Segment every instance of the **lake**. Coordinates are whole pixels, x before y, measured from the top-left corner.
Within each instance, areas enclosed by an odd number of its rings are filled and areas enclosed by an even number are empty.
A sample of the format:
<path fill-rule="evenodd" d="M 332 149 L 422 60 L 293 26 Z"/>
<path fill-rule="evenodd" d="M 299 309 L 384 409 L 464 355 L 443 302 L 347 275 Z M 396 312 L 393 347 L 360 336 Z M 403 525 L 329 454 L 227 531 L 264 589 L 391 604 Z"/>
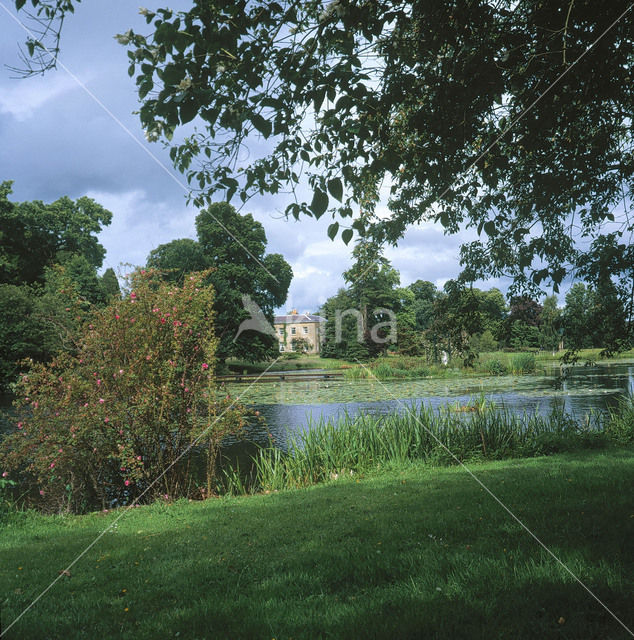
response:
<path fill-rule="evenodd" d="M 424 404 L 435 408 L 456 403 L 463 405 L 484 395 L 499 407 L 518 413 L 532 413 L 547 414 L 556 409 L 563 410 L 581 419 L 592 411 L 603 411 L 616 404 L 623 394 L 634 393 L 634 361 L 621 361 L 585 366 L 581 365 L 569 368 L 566 376 L 562 379 L 558 365 L 553 365 L 534 375 L 487 377 L 466 377 L 439 379 L 375 381 L 369 380 L 317 380 L 302 382 L 280 382 L 231 384 L 226 386 L 231 395 L 261 412 L 276 443 L 284 448 L 288 433 L 298 433 L 307 428 L 311 420 L 335 418 L 344 414 L 355 415 L 362 413 L 382 414 L 401 412 L 414 405 Z M 250 439 L 263 444 L 268 438 L 266 432 L 258 431 L 249 434 Z"/>
<path fill-rule="evenodd" d="M 617 403 L 621 395 L 634 392 L 634 361 L 618 361 L 590 366 L 572 366 L 563 380 L 559 375 L 559 367 L 552 366 L 535 375 L 488 377 L 462 377 L 442 379 L 396 380 L 385 381 L 330 379 L 299 382 L 273 382 L 253 384 L 228 384 L 227 391 L 242 402 L 259 410 L 266 422 L 267 428 L 252 430 L 247 437 L 258 444 L 267 444 L 269 432 L 279 446 L 284 447 L 288 434 L 301 433 L 314 420 L 336 418 L 347 413 L 352 416 L 362 413 L 382 414 L 403 411 L 414 405 L 424 404 L 435 408 L 456 403 L 463 405 L 484 395 L 498 406 L 520 414 L 524 412 L 546 414 L 555 409 L 561 409 L 581 419 L 592 411 L 603 411 Z M 4 398 L 5 410 L 9 398 Z"/>

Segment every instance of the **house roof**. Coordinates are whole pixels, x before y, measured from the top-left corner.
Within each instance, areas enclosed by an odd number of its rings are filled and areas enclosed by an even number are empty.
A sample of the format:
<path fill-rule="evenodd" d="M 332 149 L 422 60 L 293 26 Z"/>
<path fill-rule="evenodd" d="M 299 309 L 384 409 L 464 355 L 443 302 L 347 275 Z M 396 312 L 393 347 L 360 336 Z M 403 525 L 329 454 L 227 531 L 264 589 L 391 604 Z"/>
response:
<path fill-rule="evenodd" d="M 319 323 L 324 322 L 327 320 L 320 316 L 312 314 L 293 314 L 291 315 L 287 315 L 275 316 L 274 324 L 290 324 L 313 323 Z"/>

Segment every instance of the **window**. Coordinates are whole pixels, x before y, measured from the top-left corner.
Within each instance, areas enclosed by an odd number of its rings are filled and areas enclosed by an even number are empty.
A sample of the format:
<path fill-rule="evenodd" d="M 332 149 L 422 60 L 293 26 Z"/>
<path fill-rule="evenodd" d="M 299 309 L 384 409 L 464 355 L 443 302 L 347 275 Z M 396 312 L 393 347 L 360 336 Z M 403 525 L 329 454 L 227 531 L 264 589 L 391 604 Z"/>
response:
<path fill-rule="evenodd" d="M 285 349 L 284 345 L 280 343 L 279 348 L 280 352 L 284 352 L 285 350 Z"/>
<path fill-rule="evenodd" d="M 302 328 L 303 330 L 303 332 L 306 336 L 308 333 L 308 328 L 307 326 L 303 326 Z"/>
<path fill-rule="evenodd" d="M 279 330 L 278 328 L 279 335 L 282 336 L 284 335 L 284 330 L 285 329 L 281 328 Z"/>
<path fill-rule="evenodd" d="M 293 327 L 291 329 L 291 335 L 296 335 L 296 329 L 297 328 Z"/>

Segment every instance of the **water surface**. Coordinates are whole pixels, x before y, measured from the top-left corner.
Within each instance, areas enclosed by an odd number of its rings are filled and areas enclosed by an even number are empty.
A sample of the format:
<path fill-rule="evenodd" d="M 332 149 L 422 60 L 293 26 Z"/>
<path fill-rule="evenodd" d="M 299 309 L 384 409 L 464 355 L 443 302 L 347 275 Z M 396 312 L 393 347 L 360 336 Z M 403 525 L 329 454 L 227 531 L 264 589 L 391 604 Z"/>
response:
<path fill-rule="evenodd" d="M 484 395 L 498 406 L 520 414 L 525 412 L 546 415 L 556 409 L 565 411 L 580 419 L 592 412 L 603 411 L 616 404 L 622 395 L 634 392 L 634 362 L 621 362 L 571 367 L 563 378 L 559 366 L 551 366 L 534 375 L 490 377 L 465 377 L 437 379 L 376 381 L 372 380 L 317 380 L 302 382 L 276 382 L 228 385 L 229 392 L 260 411 L 268 426 L 268 431 L 281 443 L 285 442 L 288 433 L 304 431 L 311 420 L 336 418 L 345 414 L 356 415 L 361 413 L 382 414 L 401 412 L 422 404 L 436 408 L 450 404 L 464 405 Z M 257 440 L 267 439 L 267 433 L 252 433 L 252 437 Z"/>

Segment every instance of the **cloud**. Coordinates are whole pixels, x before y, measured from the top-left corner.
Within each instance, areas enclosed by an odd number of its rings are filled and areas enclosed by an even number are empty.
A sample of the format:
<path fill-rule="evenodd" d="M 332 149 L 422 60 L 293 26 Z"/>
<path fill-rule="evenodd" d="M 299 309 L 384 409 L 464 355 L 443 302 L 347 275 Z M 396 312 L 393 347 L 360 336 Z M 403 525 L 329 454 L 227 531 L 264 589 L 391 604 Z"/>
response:
<path fill-rule="evenodd" d="M 48 75 L 42 78 L 10 84 L 6 84 L 0 94 L 0 113 L 7 114 L 13 117 L 16 121 L 21 123 L 40 115 L 47 105 L 62 98 L 68 99 L 70 93 L 79 90 L 79 87 L 73 79 L 68 76 Z"/>
<path fill-rule="evenodd" d="M 113 214 L 112 223 L 100 233 L 99 240 L 107 251 L 103 268 L 112 267 L 116 271 L 121 264 L 144 265 L 150 251 L 160 245 L 179 238 L 195 238 L 195 211 L 186 207 L 183 201 L 181 209 L 175 209 L 171 204 L 152 199 L 143 189 L 119 193 L 112 193 L 91 191 L 85 194 L 100 203 Z"/>

